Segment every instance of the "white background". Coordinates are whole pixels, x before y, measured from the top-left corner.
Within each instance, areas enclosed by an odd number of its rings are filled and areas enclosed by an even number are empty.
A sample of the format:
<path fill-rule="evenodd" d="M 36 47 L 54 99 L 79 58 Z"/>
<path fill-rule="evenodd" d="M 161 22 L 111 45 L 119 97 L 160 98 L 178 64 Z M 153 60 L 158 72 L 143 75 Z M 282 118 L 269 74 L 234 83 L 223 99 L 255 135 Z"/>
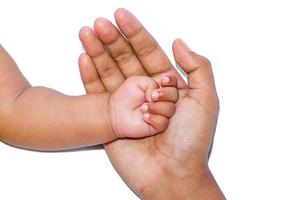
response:
<path fill-rule="evenodd" d="M 158 41 L 173 61 L 171 50 L 171 43 L 177 37 L 182 37 L 197 52 L 211 59 L 213 66 L 221 104 L 221 109 L 210 166 L 218 182 L 228 199 L 300 199 L 299 187 L 300 173 L 299 155 L 300 151 L 299 123 L 300 103 L 299 87 L 300 49 L 300 8 L 295 1 L 286 0 L 278 1 L 249 0 L 205 1 L 114 1 L 110 0 L 54 1 L 30 1 L 0 0 L 0 42 L 12 55 L 25 75 L 33 85 L 42 85 L 53 88 L 70 95 L 84 94 L 77 65 L 77 58 L 82 49 L 78 36 L 78 30 L 85 25 L 92 25 L 95 18 L 100 16 L 112 19 L 114 10 L 119 7 L 124 7 L 136 14 Z M 121 180 L 111 166 L 103 150 L 98 149 L 94 150 L 57 153 L 43 153 L 20 150 L 0 143 L 0 199 L 6 200 L 25 199 L 35 200 L 72 199 L 94 200 L 99 199 L 137 199 Z"/>

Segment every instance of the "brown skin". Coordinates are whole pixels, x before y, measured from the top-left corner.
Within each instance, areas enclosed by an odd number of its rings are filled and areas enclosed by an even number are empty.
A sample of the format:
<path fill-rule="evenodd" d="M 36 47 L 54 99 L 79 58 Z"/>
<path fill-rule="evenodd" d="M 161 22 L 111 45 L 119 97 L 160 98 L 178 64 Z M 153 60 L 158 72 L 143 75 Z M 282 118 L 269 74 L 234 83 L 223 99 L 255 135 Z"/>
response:
<path fill-rule="evenodd" d="M 172 116 L 175 110 L 174 102 L 178 100 L 178 92 L 176 88 L 176 82 L 170 87 L 159 88 L 159 85 L 151 78 L 144 76 L 136 76 L 126 80 L 119 89 L 113 93 L 105 92 L 74 97 L 68 96 L 51 89 L 43 87 L 32 87 L 26 79 L 22 75 L 14 61 L 2 47 L 0 47 L 0 82 L 1 86 L 0 91 L 0 140 L 15 146 L 37 150 L 49 151 L 70 149 L 106 143 L 123 137 L 138 138 L 156 134 L 166 129 L 170 116 Z M 150 110 L 141 110 L 144 105 L 149 103 L 158 108 L 153 112 Z M 162 94 L 157 98 L 151 97 L 156 93 Z"/>
<path fill-rule="evenodd" d="M 175 40 L 173 47 L 174 56 L 176 61 L 188 75 L 188 85 L 182 80 L 161 48 L 135 17 L 125 9 L 118 9 L 115 14 L 118 29 L 111 24 L 107 19 L 100 18 L 95 21 L 94 30 L 86 27 L 81 30 L 80 37 L 87 53 L 80 56 L 79 62 L 82 77 L 87 93 L 100 93 L 106 90 L 115 91 L 125 79 L 133 75 L 148 75 L 157 79 L 164 86 L 169 85 L 160 77 L 164 74 L 177 76 L 180 96 L 176 106 L 175 114 L 170 120 L 168 128 L 161 134 L 146 138 L 134 140 L 128 139 L 120 139 L 104 145 L 106 151 L 114 167 L 131 189 L 142 199 L 219 199 L 225 199 L 208 167 L 208 155 L 211 147 L 218 114 L 219 105 L 210 62 L 205 58 L 193 52 L 180 40 Z M 105 47 L 110 53 L 105 52 Z M 121 36 L 120 31 L 125 37 Z"/>

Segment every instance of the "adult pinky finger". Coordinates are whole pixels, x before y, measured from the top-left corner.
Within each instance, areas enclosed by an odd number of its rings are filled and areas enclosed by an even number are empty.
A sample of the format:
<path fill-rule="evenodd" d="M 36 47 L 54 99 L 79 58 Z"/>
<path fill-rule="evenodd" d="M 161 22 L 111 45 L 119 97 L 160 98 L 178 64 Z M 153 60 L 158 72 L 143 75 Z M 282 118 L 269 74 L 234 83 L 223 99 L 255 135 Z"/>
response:
<path fill-rule="evenodd" d="M 103 85 L 97 72 L 93 62 L 91 58 L 86 53 L 82 53 L 79 58 L 78 62 L 81 76 L 82 82 L 83 82 L 86 93 L 101 93 L 106 91 L 105 87 Z"/>

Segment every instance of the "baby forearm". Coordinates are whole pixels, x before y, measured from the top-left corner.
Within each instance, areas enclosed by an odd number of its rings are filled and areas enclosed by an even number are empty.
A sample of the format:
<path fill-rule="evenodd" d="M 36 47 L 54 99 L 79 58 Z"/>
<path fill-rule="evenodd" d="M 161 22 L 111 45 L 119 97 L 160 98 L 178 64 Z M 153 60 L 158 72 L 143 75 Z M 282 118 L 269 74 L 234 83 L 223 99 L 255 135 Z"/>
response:
<path fill-rule="evenodd" d="M 58 150 L 74 148 L 107 142 L 116 139 L 111 129 L 107 111 L 108 93 L 93 95 L 89 95 L 74 97 L 67 96 L 51 89 L 40 87 L 31 87 L 29 83 L 22 74 L 13 60 L 0 44 L 0 140 L 16 146 L 39 150 Z"/>
<path fill-rule="evenodd" d="M 64 95 L 56 91 L 42 87 L 30 87 L 17 98 L 7 107 L 2 115 L 1 123 L 2 139 L 3 141 L 16 146 L 38 150 L 59 150 L 75 148 L 105 143 L 116 139 L 111 127 L 107 111 L 108 93 L 73 97 Z"/>

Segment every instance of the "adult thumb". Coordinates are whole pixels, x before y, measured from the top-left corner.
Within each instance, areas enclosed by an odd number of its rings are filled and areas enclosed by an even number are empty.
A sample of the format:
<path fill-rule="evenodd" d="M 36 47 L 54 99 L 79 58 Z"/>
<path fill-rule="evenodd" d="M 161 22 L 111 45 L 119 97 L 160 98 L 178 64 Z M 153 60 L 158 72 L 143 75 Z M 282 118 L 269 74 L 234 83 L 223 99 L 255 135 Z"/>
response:
<path fill-rule="evenodd" d="M 190 49 L 183 40 L 179 39 L 176 39 L 173 43 L 172 50 L 173 48 L 173 53 L 176 61 L 179 65 L 188 75 L 188 85 L 189 89 L 209 89 L 207 88 L 208 86 L 211 90 L 211 87 L 215 88 L 213 74 L 210 62 L 208 59 L 202 56 L 197 54 Z"/>

